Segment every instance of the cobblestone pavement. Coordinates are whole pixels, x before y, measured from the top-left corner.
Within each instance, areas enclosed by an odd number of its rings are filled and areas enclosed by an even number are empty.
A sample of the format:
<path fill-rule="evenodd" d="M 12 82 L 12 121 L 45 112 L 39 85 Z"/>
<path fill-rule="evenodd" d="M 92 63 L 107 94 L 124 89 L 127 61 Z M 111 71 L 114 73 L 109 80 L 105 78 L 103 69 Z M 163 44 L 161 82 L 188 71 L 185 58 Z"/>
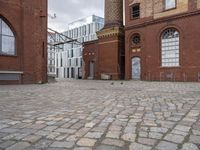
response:
<path fill-rule="evenodd" d="M 57 150 L 69 149 L 70 150 L 174 150 L 178 149 L 185 150 L 196 150 L 200 149 L 200 83 L 182 83 L 126 81 L 90 81 L 60 80 L 60 82 L 41 85 L 0 86 L 0 149 L 13 150 L 36 150 L 40 149 Z"/>

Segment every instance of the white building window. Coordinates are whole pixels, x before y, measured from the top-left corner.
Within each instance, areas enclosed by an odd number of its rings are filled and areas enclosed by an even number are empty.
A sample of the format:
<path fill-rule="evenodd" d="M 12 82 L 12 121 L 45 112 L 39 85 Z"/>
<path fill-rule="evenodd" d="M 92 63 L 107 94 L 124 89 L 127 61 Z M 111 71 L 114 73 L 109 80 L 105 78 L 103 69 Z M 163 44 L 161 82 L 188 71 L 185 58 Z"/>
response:
<path fill-rule="evenodd" d="M 165 0 L 165 10 L 172 9 L 176 7 L 176 0 Z"/>
<path fill-rule="evenodd" d="M 162 54 L 161 58 L 162 63 L 162 67 L 176 67 L 180 65 L 179 62 L 179 44 L 180 46 L 179 39 L 179 33 L 176 29 L 172 28 L 168 28 L 170 29 L 165 30 L 162 35 L 161 44 L 161 48 Z"/>
<path fill-rule="evenodd" d="M 3 55 L 16 55 L 15 46 L 15 37 L 12 31 L 8 25 L 1 19 L 3 18 L 0 18 L 0 54 Z"/>

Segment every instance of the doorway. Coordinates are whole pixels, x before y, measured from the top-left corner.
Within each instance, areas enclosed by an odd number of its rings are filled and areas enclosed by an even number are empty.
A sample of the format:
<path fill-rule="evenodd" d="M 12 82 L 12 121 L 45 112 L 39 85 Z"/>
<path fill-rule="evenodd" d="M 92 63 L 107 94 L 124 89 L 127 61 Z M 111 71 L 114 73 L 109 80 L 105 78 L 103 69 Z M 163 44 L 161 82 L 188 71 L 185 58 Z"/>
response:
<path fill-rule="evenodd" d="M 94 79 L 94 63 L 95 62 L 91 61 L 89 63 L 89 74 L 88 79 Z"/>
<path fill-rule="evenodd" d="M 132 58 L 132 79 L 135 80 L 140 80 L 141 78 L 141 59 L 139 57 L 136 57 Z"/>

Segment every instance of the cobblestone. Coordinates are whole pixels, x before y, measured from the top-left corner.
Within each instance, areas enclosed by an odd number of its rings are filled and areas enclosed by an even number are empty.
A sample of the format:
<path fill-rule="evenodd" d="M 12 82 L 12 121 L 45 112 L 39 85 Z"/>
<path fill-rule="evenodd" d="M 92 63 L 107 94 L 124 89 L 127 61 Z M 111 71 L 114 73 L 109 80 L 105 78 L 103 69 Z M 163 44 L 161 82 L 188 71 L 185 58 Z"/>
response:
<path fill-rule="evenodd" d="M 17 149 L 36 150 L 40 149 L 55 150 L 69 149 L 80 150 L 139 150 L 174 150 L 178 149 L 185 150 L 198 150 L 200 147 L 200 83 L 153 82 L 131 81 L 123 81 L 123 85 L 120 81 L 96 81 L 74 80 L 60 80 L 54 83 L 39 85 L 10 85 L 0 86 L 0 149 L 17 150 Z"/>
<path fill-rule="evenodd" d="M 22 150 L 30 146 L 30 144 L 26 142 L 21 142 L 17 143 L 6 149 L 7 150 Z"/>
<path fill-rule="evenodd" d="M 150 150 L 153 148 L 145 145 L 144 145 L 136 143 L 132 143 L 129 148 L 129 150 Z"/>
<path fill-rule="evenodd" d="M 96 141 L 97 140 L 87 138 L 84 138 L 80 139 L 77 143 L 77 145 L 82 146 L 86 146 L 91 147 L 95 145 Z"/>
<path fill-rule="evenodd" d="M 177 144 L 172 143 L 163 141 L 161 141 L 156 148 L 159 150 L 177 150 Z"/>
<path fill-rule="evenodd" d="M 74 142 L 61 142 L 57 141 L 53 143 L 50 147 L 59 148 L 72 148 L 74 146 Z"/>
<path fill-rule="evenodd" d="M 102 144 L 115 146 L 119 147 L 123 147 L 125 144 L 125 142 L 119 140 L 113 139 L 107 139 L 109 138 L 105 139 L 102 141 Z"/>
<path fill-rule="evenodd" d="M 199 150 L 197 146 L 195 144 L 189 143 L 185 143 L 182 148 L 181 150 Z"/>

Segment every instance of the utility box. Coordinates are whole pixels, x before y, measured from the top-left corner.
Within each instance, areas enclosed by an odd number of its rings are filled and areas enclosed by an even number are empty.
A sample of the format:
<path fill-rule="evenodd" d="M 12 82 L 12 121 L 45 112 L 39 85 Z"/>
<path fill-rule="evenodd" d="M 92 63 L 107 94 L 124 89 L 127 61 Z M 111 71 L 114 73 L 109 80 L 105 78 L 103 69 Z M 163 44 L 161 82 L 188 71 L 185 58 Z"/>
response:
<path fill-rule="evenodd" d="M 101 79 L 104 80 L 111 80 L 111 75 L 105 74 L 101 74 Z"/>

